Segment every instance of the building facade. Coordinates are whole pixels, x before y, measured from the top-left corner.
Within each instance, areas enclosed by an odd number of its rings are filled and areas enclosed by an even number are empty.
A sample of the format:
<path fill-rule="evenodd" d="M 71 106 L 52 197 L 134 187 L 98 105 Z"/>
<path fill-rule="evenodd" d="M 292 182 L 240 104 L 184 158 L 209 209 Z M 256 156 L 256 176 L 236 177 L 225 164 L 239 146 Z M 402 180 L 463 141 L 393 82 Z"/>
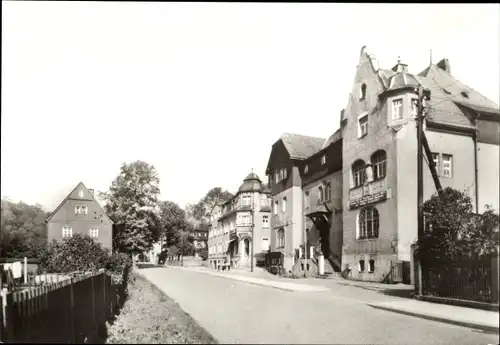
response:
<path fill-rule="evenodd" d="M 444 59 L 436 65 L 431 64 L 426 70 L 417 75 L 409 74 L 407 66 L 399 61 L 391 70 L 380 69 L 374 57 L 362 48 L 348 104 L 341 119 L 341 126 L 343 141 L 343 170 L 346 174 L 343 180 L 343 243 L 342 266 L 350 270 L 352 279 L 375 281 L 384 281 L 398 265 L 402 281 L 410 282 L 410 246 L 417 240 L 417 152 L 415 88 L 420 84 L 431 91 L 431 97 L 424 123 L 424 131 L 429 144 L 442 186 L 465 191 L 471 198 L 478 213 L 485 209 L 480 203 L 488 202 L 498 209 L 498 163 L 494 169 L 490 162 L 498 162 L 498 106 L 451 76 L 448 60 Z M 429 169 L 424 165 L 424 202 L 437 192 Z M 482 146 L 492 157 L 488 163 L 480 154 Z M 480 190 L 481 186 L 497 186 L 494 191 Z M 489 130 L 490 126 L 496 128 L 496 132 Z"/>
<path fill-rule="evenodd" d="M 498 105 L 452 77 L 449 60 L 444 59 L 418 74 L 409 73 L 408 66 L 399 61 L 391 70 L 379 68 L 377 60 L 362 47 L 347 105 L 341 113 L 340 128 L 327 140 L 286 133 L 273 145 L 266 170 L 271 188 L 273 211 L 271 226 L 271 265 L 280 265 L 286 271 L 296 271 L 297 262 L 302 260 L 306 250 L 310 258 L 322 253 L 325 258 L 325 268 L 346 273 L 351 279 L 384 282 L 389 276 L 410 283 L 411 246 L 417 239 L 417 140 L 416 131 L 417 99 L 416 88 L 420 85 L 431 91 L 431 99 L 426 106 L 424 130 L 442 187 L 449 187 L 466 192 L 470 197 L 477 213 L 482 213 L 489 207 L 499 212 L 499 155 L 500 115 Z M 424 202 L 437 192 L 428 164 L 424 163 Z"/>
<path fill-rule="evenodd" d="M 235 268 L 249 268 L 263 263 L 265 256 L 269 252 L 270 232 L 270 216 L 271 212 L 270 191 L 255 173 L 251 173 L 244 180 L 235 196 L 222 205 L 218 206 L 212 213 L 208 237 L 209 261 L 212 267 L 216 268 L 221 264 L 228 264 Z"/>
<path fill-rule="evenodd" d="M 94 190 L 86 188 L 81 181 L 73 190 L 49 216 L 46 220 L 47 226 L 48 241 L 50 242 L 54 240 L 59 241 L 71 237 L 76 233 L 88 235 L 92 237 L 104 247 L 110 251 L 112 250 L 112 221 L 94 197 Z"/>

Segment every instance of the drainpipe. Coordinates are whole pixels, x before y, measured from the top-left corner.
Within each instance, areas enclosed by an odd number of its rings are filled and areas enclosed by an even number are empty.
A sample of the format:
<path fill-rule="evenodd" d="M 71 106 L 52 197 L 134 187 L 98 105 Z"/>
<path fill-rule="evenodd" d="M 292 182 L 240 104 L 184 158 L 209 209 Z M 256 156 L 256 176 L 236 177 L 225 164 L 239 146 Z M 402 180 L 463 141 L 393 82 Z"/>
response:
<path fill-rule="evenodd" d="M 474 148 L 474 157 L 475 179 L 475 203 L 476 213 L 479 213 L 479 207 L 478 186 L 478 150 L 477 145 L 478 135 L 477 120 L 480 115 L 477 111 L 476 116 L 476 117 L 474 121 L 475 129 L 473 134 Z"/>

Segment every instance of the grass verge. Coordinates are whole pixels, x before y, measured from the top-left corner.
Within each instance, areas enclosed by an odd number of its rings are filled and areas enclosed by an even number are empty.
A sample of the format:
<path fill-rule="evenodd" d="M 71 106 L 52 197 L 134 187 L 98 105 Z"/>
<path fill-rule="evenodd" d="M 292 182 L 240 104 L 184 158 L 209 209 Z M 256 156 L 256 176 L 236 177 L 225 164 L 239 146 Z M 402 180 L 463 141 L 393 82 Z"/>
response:
<path fill-rule="evenodd" d="M 217 344 L 216 340 L 189 315 L 180 308 L 178 304 L 168 297 L 155 286 L 140 275 L 134 275 L 128 287 L 129 297 L 120 313 L 112 325 L 108 325 L 106 344 L 164 344 L 182 343 L 189 344 Z"/>

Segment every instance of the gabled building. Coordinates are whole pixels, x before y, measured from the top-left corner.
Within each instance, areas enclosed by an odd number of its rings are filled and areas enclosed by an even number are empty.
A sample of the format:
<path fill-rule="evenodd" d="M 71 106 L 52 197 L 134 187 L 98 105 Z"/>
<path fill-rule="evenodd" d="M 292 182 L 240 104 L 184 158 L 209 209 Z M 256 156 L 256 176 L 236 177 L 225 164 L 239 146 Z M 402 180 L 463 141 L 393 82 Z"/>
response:
<path fill-rule="evenodd" d="M 417 152 L 415 88 L 420 84 L 432 92 L 424 125 L 424 130 L 429 144 L 442 186 L 466 191 L 472 199 L 477 211 L 482 212 L 486 203 L 491 204 L 498 210 L 499 120 L 499 106 L 471 88 L 461 83 L 452 76 L 449 61 L 443 58 L 437 65 L 432 64 L 419 74 L 409 74 L 408 67 L 400 61 L 390 70 L 380 68 L 375 58 L 362 48 L 347 106 L 341 117 L 341 127 L 343 142 L 343 242 L 342 266 L 351 270 L 351 278 L 374 281 L 384 281 L 388 276 L 410 282 L 410 246 L 417 238 Z M 424 162 L 424 201 L 436 191 L 430 171 Z"/>
<path fill-rule="evenodd" d="M 296 261 L 296 250 L 305 243 L 303 210 L 304 210 L 301 172 L 302 162 L 322 149 L 325 139 L 293 134 L 285 133 L 273 144 L 266 170 L 271 190 L 272 203 L 271 234 L 271 252 L 269 256 L 272 266 L 282 266 L 286 272 L 291 271 Z"/>
<path fill-rule="evenodd" d="M 252 172 L 244 180 L 235 196 L 222 205 L 215 208 L 212 214 L 208 243 L 210 264 L 215 268 L 222 263 L 230 264 L 234 268 L 250 268 L 252 264 L 252 255 L 254 259 L 253 265 L 262 264 L 269 249 L 270 227 L 270 217 L 271 209 L 269 188 L 263 184 L 258 176 Z"/>
<path fill-rule="evenodd" d="M 49 216 L 46 220 L 47 225 L 48 241 L 54 240 L 59 241 L 71 237 L 77 233 L 88 235 L 102 244 L 105 249 L 112 250 L 112 221 L 94 197 L 94 189 L 88 189 L 81 181 L 68 195 L 61 203 Z"/>
<path fill-rule="evenodd" d="M 191 236 L 193 237 L 193 244 L 196 250 L 197 249 L 207 248 L 208 234 L 208 229 L 202 228 L 201 227 L 196 229 L 191 232 Z"/>

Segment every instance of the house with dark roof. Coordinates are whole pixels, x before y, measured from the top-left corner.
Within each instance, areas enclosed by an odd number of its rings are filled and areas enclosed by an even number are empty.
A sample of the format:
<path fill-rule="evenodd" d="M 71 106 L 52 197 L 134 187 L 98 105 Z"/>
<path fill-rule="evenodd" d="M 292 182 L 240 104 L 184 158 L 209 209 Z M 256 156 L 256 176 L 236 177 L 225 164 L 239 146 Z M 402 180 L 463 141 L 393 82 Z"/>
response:
<path fill-rule="evenodd" d="M 49 216 L 46 220 L 47 225 L 48 241 L 50 242 L 54 240 L 61 241 L 66 238 L 70 238 L 77 233 L 88 235 L 102 244 L 105 249 L 112 250 L 112 221 L 107 215 L 101 206 L 94 197 L 94 189 L 88 189 L 81 181 L 66 197 L 59 205 Z"/>
<path fill-rule="evenodd" d="M 421 73 L 413 74 L 408 71 L 408 66 L 400 61 L 390 70 L 379 68 L 376 58 L 363 47 L 360 56 L 347 106 L 341 116 L 343 180 L 342 196 L 343 212 L 342 221 L 343 233 L 342 268 L 350 270 L 350 277 L 358 280 L 382 281 L 391 275 L 395 281 L 411 281 L 410 269 L 411 245 L 417 239 L 417 141 L 415 119 L 417 109 L 415 88 L 420 84 L 431 91 L 431 98 L 427 105 L 424 129 L 442 186 L 466 191 L 473 201 L 477 212 L 483 212 L 485 204 L 491 204 L 498 210 L 498 182 L 500 113 L 498 105 L 452 76 L 449 62 L 446 58 L 435 64 L 431 64 Z M 424 169 L 424 201 L 437 191 L 429 169 Z"/>
<path fill-rule="evenodd" d="M 298 260 L 297 256 L 300 246 L 304 245 L 305 239 L 303 211 L 304 210 L 301 169 L 305 160 L 322 150 L 325 139 L 296 134 L 284 133 L 272 146 L 266 170 L 271 190 L 272 201 L 271 234 L 270 248 L 271 252 L 268 257 L 268 265 L 281 267 L 287 272 L 291 271 Z M 307 271 L 307 263 L 304 267 Z"/>
<path fill-rule="evenodd" d="M 224 264 L 229 265 L 233 268 L 249 269 L 252 265 L 259 265 L 264 263 L 265 255 L 269 252 L 271 200 L 269 187 L 261 181 L 257 174 L 251 172 L 243 181 L 234 197 L 218 207 L 214 208 L 212 212 L 208 238 L 209 260 L 211 267 L 217 268 Z"/>

